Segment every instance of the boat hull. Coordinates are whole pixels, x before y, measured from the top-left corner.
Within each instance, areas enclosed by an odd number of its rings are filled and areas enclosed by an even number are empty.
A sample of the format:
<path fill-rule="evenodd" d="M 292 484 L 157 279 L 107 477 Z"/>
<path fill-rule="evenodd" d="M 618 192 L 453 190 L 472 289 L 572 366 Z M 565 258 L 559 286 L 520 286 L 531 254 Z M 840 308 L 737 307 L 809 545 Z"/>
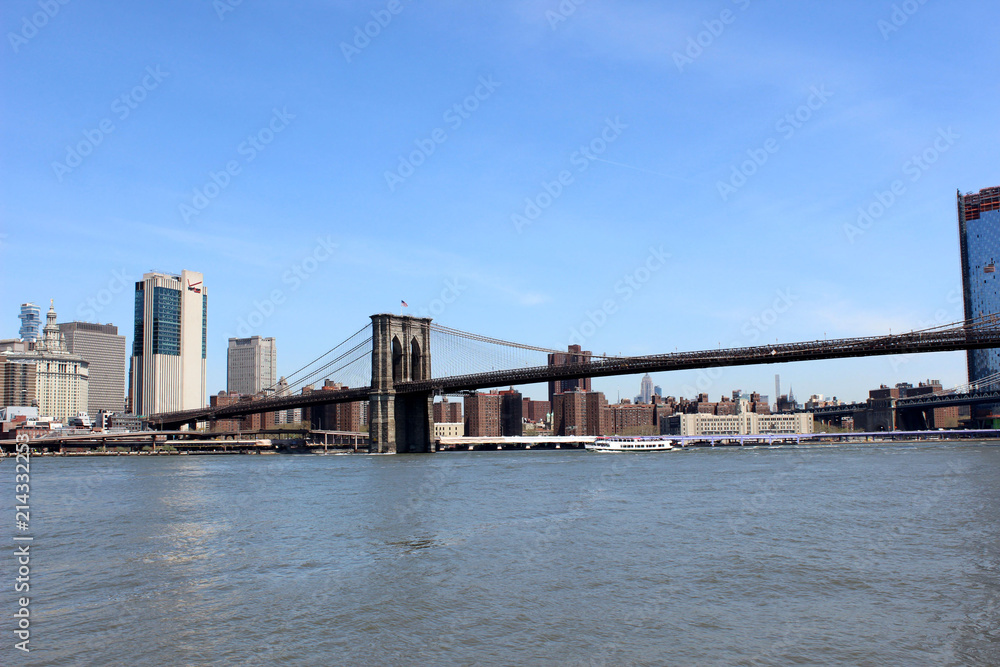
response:
<path fill-rule="evenodd" d="M 598 439 L 594 444 L 585 444 L 585 450 L 590 451 L 608 453 L 662 452 L 677 449 L 673 441 L 661 438 L 645 438 L 637 437 L 633 438 L 623 437 L 607 438 Z"/>

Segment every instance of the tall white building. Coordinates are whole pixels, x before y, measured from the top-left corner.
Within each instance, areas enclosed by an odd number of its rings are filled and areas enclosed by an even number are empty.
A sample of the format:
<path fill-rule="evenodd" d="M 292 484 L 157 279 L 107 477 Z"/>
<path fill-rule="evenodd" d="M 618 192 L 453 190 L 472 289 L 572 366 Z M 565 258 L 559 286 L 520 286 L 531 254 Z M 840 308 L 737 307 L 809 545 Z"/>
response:
<path fill-rule="evenodd" d="M 652 377 L 647 373 L 642 379 L 641 384 L 640 397 L 642 403 L 647 404 L 651 403 L 654 392 L 654 386 Z"/>
<path fill-rule="evenodd" d="M 254 395 L 267 389 L 274 391 L 277 380 L 276 346 L 274 338 L 263 338 L 258 335 L 248 338 L 229 338 L 228 354 L 227 392 L 248 395 Z"/>
<path fill-rule="evenodd" d="M 205 407 L 207 403 L 206 381 L 207 325 L 207 294 L 202 273 L 184 270 L 178 275 L 155 272 L 144 274 L 142 281 L 136 283 L 135 302 L 135 326 L 130 371 L 130 391 L 132 412 L 143 415 Z"/>

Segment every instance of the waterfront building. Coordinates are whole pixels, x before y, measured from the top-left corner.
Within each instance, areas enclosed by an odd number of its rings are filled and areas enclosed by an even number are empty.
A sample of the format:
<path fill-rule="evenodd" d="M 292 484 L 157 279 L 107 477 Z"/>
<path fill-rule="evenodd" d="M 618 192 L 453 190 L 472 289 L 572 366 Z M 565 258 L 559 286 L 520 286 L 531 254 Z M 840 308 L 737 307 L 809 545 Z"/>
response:
<path fill-rule="evenodd" d="M 40 336 L 41 326 L 41 312 L 39 306 L 32 303 L 21 304 L 19 317 L 21 324 L 19 331 L 19 335 L 21 340 L 29 342 L 36 342 Z"/>
<path fill-rule="evenodd" d="M 579 363 L 590 363 L 592 355 L 592 351 L 583 351 L 581 345 L 569 345 L 567 353 L 549 353 L 548 358 L 548 366 L 558 366 Z M 549 382 L 548 393 L 548 399 L 551 405 L 556 394 L 573 391 L 582 391 L 587 392 L 591 391 L 591 378 L 583 378 L 582 379 L 560 380 Z"/>
<path fill-rule="evenodd" d="M 605 407 L 604 430 L 603 435 L 653 435 L 659 432 L 656 427 L 658 414 L 657 407 L 651 403 L 633 403 L 625 398 L 621 403 Z"/>
<path fill-rule="evenodd" d="M 362 402 L 335 403 L 336 413 L 336 427 L 334 430 L 357 433 L 362 431 L 363 421 L 363 415 Z"/>
<path fill-rule="evenodd" d="M 557 394 L 553 403 L 553 433 L 562 436 L 597 436 L 606 433 L 607 429 L 606 421 L 608 403 L 603 393 L 579 390 Z"/>
<path fill-rule="evenodd" d="M 651 404 L 633 403 L 626 399 L 617 404 L 604 406 L 604 417 L 602 421 L 603 435 L 656 435 L 661 432 L 660 425 L 663 420 L 676 412 L 677 406 L 672 400 L 666 401 L 660 396 L 653 394 Z"/>
<path fill-rule="evenodd" d="M 965 316 L 966 320 L 995 316 L 1000 312 L 1000 283 L 998 283 L 997 264 L 1000 259 L 1000 185 L 963 195 L 960 191 L 957 196 Z M 1000 348 L 971 350 L 967 352 L 968 380 L 973 383 L 1000 372 Z M 980 406 L 976 416 L 980 418 L 1000 419 L 1000 405 Z"/>
<path fill-rule="evenodd" d="M 924 423 L 908 424 L 902 425 L 908 430 L 912 429 L 917 430 L 924 429 L 957 428 L 962 417 L 962 410 L 960 406 L 948 406 L 950 407 L 935 408 L 922 417 Z M 929 395 L 936 395 L 946 393 L 940 380 L 929 380 L 919 382 L 917 387 L 907 384 L 901 397 L 908 398 Z"/>
<path fill-rule="evenodd" d="M 945 393 L 940 380 L 928 380 L 915 387 L 909 383 L 897 383 L 893 388 L 884 385 L 870 391 L 865 410 L 854 415 L 855 423 L 867 431 L 917 430 L 939 428 L 954 428 L 958 426 L 962 410 L 958 407 L 936 408 L 910 417 L 917 417 L 917 422 L 899 421 L 907 415 L 901 415 L 896 406 L 897 400 L 925 395 Z"/>
<path fill-rule="evenodd" d="M 364 402 L 334 403 L 303 408 L 303 420 L 308 421 L 312 430 L 327 431 L 341 431 L 355 433 L 360 432 L 365 423 Z M 350 388 L 345 385 L 325 379 L 324 385 L 321 389 L 317 390 L 310 386 L 303 389 L 303 394 L 317 391 L 337 391 Z"/>
<path fill-rule="evenodd" d="M 29 349 L 3 351 L 3 388 L 4 394 L 0 403 L 8 405 L 36 405 L 42 415 L 64 422 L 70 418 L 88 410 L 89 364 L 83 357 L 69 352 L 57 322 L 57 313 L 51 303 L 42 335 Z"/>
<path fill-rule="evenodd" d="M 118 328 L 111 324 L 95 324 L 82 322 L 59 323 L 59 328 L 64 337 L 68 351 L 81 356 L 88 362 L 89 368 L 88 397 L 87 412 L 92 416 L 101 411 L 120 412 L 125 408 L 125 394 L 127 359 L 126 340 L 124 336 L 118 335 Z"/>
<path fill-rule="evenodd" d="M 254 336 L 247 338 L 229 338 L 227 365 L 227 392 L 249 395 L 254 395 L 262 391 L 276 389 L 277 375 L 277 358 L 275 338 Z"/>
<path fill-rule="evenodd" d="M 648 373 L 641 379 L 640 392 L 641 403 L 646 404 L 652 403 L 652 397 L 654 394 L 654 386 L 652 377 Z"/>
<path fill-rule="evenodd" d="M 142 420 L 136 415 L 120 411 L 99 411 L 94 419 L 94 425 L 108 431 L 118 431 L 137 432 L 145 430 Z"/>
<path fill-rule="evenodd" d="M 500 415 L 501 423 L 501 434 L 506 437 L 519 437 L 523 435 L 523 398 L 520 392 L 517 391 L 512 388 L 499 392 L 501 399 L 501 411 Z"/>
<path fill-rule="evenodd" d="M 212 422 L 212 431 L 217 432 L 250 431 L 259 431 L 273 428 L 275 423 L 275 412 L 252 414 L 240 417 L 219 419 Z M 217 395 L 210 396 L 210 407 L 226 407 L 238 403 L 263 398 L 263 394 L 254 397 L 231 392 L 220 391 Z"/>
<path fill-rule="evenodd" d="M 501 397 L 496 392 L 486 393 L 477 392 L 465 397 L 464 403 L 465 421 L 465 433 L 470 437 L 498 437 L 502 435 L 500 419 Z"/>
<path fill-rule="evenodd" d="M 434 435 L 435 439 L 440 439 L 444 437 L 463 437 L 465 434 L 464 423 L 446 422 L 434 424 Z"/>
<path fill-rule="evenodd" d="M 470 437 L 514 437 L 523 435 L 523 400 L 520 393 L 511 389 L 503 391 L 494 390 L 487 393 L 478 392 L 465 397 L 465 434 Z"/>
<path fill-rule="evenodd" d="M 750 400 L 740 399 L 738 413 L 731 415 L 718 415 L 701 413 L 673 415 L 661 421 L 661 433 L 669 435 L 690 436 L 702 436 L 706 435 L 719 436 L 782 434 L 786 435 L 795 434 L 812 433 L 814 428 L 812 413 L 800 413 L 765 415 L 751 411 Z"/>
<path fill-rule="evenodd" d="M 179 275 L 156 272 L 146 273 L 136 285 L 135 298 L 135 326 L 130 371 L 130 391 L 132 412 L 142 415 L 200 408 L 206 406 L 207 293 L 201 273 L 185 270 Z"/>

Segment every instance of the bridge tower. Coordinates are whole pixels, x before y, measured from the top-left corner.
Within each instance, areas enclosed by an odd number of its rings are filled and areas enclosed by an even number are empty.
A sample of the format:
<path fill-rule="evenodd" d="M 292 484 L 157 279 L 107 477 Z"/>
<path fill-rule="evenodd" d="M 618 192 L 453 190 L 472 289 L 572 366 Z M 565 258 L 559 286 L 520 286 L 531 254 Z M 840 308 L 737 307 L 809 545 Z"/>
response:
<path fill-rule="evenodd" d="M 433 427 L 433 393 L 397 395 L 393 386 L 398 382 L 426 380 L 431 379 L 430 318 L 380 314 L 371 316 L 373 324 L 372 386 L 370 395 L 369 420 L 370 451 L 374 453 L 408 453 L 432 451 Z"/>

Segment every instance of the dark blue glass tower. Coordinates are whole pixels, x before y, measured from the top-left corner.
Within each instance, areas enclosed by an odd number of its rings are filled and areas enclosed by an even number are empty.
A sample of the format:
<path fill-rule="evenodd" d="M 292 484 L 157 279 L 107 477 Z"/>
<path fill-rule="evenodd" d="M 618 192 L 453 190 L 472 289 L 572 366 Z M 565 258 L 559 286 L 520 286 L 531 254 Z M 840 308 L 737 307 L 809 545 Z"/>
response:
<path fill-rule="evenodd" d="M 997 264 L 1000 259 L 1000 186 L 964 195 L 958 192 L 958 208 L 965 314 L 967 320 L 980 318 L 1000 313 L 1000 285 L 998 281 Z M 1000 372 L 1000 349 L 983 349 L 968 351 L 968 373 L 970 384 Z M 994 416 L 1000 416 L 999 405 L 989 406 Z"/>

